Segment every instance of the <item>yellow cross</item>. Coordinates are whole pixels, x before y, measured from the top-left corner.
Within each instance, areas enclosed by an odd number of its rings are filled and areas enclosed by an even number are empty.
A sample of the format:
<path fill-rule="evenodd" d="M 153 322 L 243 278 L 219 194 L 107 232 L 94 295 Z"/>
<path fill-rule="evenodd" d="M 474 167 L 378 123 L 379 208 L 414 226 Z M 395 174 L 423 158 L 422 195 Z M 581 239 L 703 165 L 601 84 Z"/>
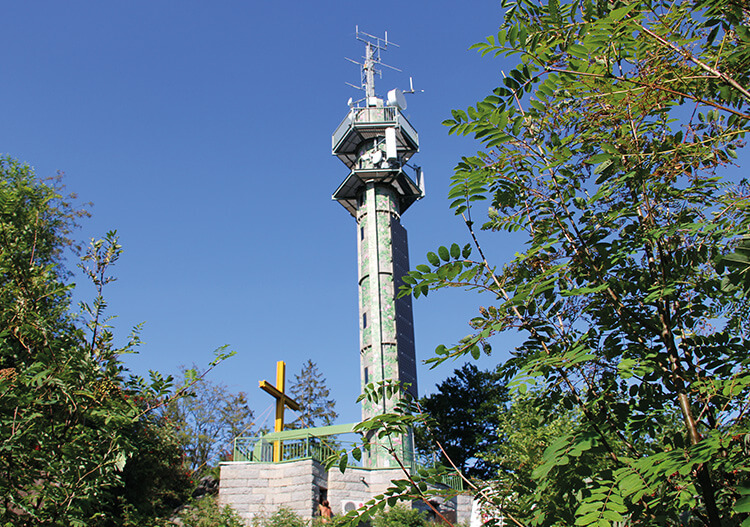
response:
<path fill-rule="evenodd" d="M 276 399 L 276 410 L 274 431 L 279 432 L 283 431 L 284 425 L 284 411 L 285 407 L 289 407 L 292 411 L 300 411 L 300 405 L 284 393 L 285 387 L 285 372 L 286 366 L 284 361 L 278 361 L 276 372 L 276 385 L 275 387 L 264 380 L 259 381 L 259 387 Z M 275 441 L 273 451 L 273 462 L 281 462 L 281 441 Z"/>

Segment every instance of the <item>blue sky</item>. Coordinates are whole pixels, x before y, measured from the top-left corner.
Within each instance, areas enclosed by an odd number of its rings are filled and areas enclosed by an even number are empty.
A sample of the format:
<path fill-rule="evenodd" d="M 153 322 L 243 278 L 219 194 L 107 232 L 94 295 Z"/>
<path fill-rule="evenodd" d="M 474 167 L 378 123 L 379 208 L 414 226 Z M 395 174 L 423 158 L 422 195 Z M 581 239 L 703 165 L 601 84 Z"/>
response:
<path fill-rule="evenodd" d="M 348 172 L 330 152 L 330 136 L 347 111 L 346 100 L 359 94 L 344 82 L 359 83 L 359 70 L 344 57 L 359 59 L 365 50 L 354 38 L 355 27 L 397 42 L 382 58 L 404 72 L 385 70 L 375 89 L 382 94 L 394 87 L 408 88 L 409 75 L 424 93 L 410 97 L 407 115 L 420 134 L 421 151 L 414 159 L 426 172 L 427 197 L 404 214 L 403 223 L 409 231 L 412 266 L 424 261 L 424 254 L 442 244 L 467 241 L 463 227 L 448 208 L 447 183 L 459 156 L 476 152 L 473 142 L 450 137 L 441 123 L 452 109 L 475 103 L 499 83 L 501 62 L 482 58 L 466 48 L 495 31 L 500 21 L 500 2 L 486 0 L 414 2 L 216 2 L 138 1 L 120 2 L 4 2 L 0 52 L 2 62 L 0 152 L 31 164 L 40 177 L 64 170 L 67 187 L 95 205 L 77 236 L 86 240 L 116 228 L 125 251 L 107 295 L 117 333 L 124 337 L 132 326 L 145 321 L 141 354 L 125 359 L 131 370 L 143 374 L 150 368 L 174 374 L 181 364 L 207 365 L 215 348 L 226 343 L 238 354 L 211 373 L 211 379 L 248 392 L 257 415 L 272 403 L 258 387 L 258 379 L 273 379 L 276 359 L 288 361 L 288 382 L 310 357 L 325 375 L 343 422 L 358 421 L 358 356 L 355 222 L 330 196 Z M 448 291 L 414 303 L 418 360 L 428 359 L 438 343 L 450 344 L 469 332 L 466 322 L 480 304 L 477 296 Z M 428 393 L 460 363 L 432 370 L 420 368 L 420 394 Z M 79 285 L 78 298 L 90 298 L 91 290 Z"/>

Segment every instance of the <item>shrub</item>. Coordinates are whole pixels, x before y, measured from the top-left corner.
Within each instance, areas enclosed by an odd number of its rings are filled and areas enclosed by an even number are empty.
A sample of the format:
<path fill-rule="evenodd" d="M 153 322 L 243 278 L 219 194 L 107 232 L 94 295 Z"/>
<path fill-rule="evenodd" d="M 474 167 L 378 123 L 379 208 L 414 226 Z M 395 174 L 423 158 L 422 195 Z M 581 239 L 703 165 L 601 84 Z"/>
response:
<path fill-rule="evenodd" d="M 296 513 L 285 507 L 280 507 L 275 513 L 270 516 L 255 516 L 252 521 L 252 527 L 307 527 L 307 522 Z"/>
<path fill-rule="evenodd" d="M 385 511 L 382 511 L 373 518 L 372 527 L 426 527 L 428 523 L 425 516 L 425 513 L 416 509 L 408 508 L 403 505 L 398 504 Z"/>
<path fill-rule="evenodd" d="M 216 496 L 207 496 L 189 503 L 178 515 L 177 520 L 171 525 L 182 525 L 186 527 L 244 527 L 245 523 L 237 513 L 227 505 L 222 508 L 218 503 Z"/>

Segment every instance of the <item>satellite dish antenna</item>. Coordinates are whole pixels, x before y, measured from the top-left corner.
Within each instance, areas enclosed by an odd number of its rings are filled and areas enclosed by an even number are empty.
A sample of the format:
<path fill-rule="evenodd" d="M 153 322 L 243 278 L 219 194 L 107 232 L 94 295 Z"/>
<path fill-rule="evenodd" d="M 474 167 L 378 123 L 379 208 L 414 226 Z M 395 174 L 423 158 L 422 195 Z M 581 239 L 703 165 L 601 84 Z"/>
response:
<path fill-rule="evenodd" d="M 396 88 L 389 91 L 387 95 L 387 105 L 396 107 L 401 110 L 406 110 L 407 106 L 406 100 L 402 91 Z"/>
<path fill-rule="evenodd" d="M 349 97 L 348 102 L 347 100 L 347 105 L 351 108 L 353 105 L 353 101 L 352 97 Z"/>

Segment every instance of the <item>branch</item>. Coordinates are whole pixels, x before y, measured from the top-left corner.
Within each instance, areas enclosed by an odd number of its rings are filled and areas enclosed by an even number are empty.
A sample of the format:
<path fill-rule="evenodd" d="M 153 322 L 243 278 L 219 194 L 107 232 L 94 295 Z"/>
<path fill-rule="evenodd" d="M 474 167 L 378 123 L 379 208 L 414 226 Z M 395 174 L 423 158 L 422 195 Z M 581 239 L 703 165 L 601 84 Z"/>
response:
<path fill-rule="evenodd" d="M 613 461 L 620 464 L 620 460 L 601 429 L 599 427 L 588 409 L 584 404 L 577 391 L 565 372 L 560 368 L 555 368 L 571 391 L 582 410 L 591 423 Z M 502 286 L 494 273 L 491 269 L 488 263 L 474 231 L 471 223 L 462 213 L 462 216 L 466 224 L 475 245 L 483 261 L 483 264 L 492 277 L 499 290 L 507 300 L 510 300 L 508 293 Z M 528 329 L 540 342 L 545 352 L 548 356 L 552 355 L 543 338 L 532 325 Z M 512 306 L 512 310 L 519 319 L 523 319 L 516 306 Z"/>
<path fill-rule="evenodd" d="M 434 506 L 420 489 L 413 479 L 395 451 L 396 450 L 392 450 L 391 453 L 401 469 L 404 473 L 414 489 L 415 489 L 420 497 L 430 508 L 434 513 L 442 519 L 445 524 L 451 527 L 455 527 L 453 523 L 451 522 Z M 389 437 L 390 440 L 390 434 Z"/>
<path fill-rule="evenodd" d="M 675 51 L 701 68 L 710 73 L 718 77 L 741 93 L 744 97 L 750 101 L 750 92 L 743 87 L 730 76 L 704 63 L 687 50 L 683 49 L 668 41 L 661 36 L 640 24 L 638 24 L 641 30 L 656 40 L 663 45 Z"/>
<path fill-rule="evenodd" d="M 547 67 L 546 71 L 551 72 L 592 77 L 604 79 L 613 79 L 622 82 L 630 83 L 643 88 L 664 91 L 668 93 L 693 100 L 701 103 L 733 114 L 744 119 L 750 119 L 750 115 L 700 97 L 666 87 L 667 86 L 651 83 L 647 83 L 624 77 L 618 76 L 611 74 L 602 74 L 578 71 L 561 68 Z"/>

